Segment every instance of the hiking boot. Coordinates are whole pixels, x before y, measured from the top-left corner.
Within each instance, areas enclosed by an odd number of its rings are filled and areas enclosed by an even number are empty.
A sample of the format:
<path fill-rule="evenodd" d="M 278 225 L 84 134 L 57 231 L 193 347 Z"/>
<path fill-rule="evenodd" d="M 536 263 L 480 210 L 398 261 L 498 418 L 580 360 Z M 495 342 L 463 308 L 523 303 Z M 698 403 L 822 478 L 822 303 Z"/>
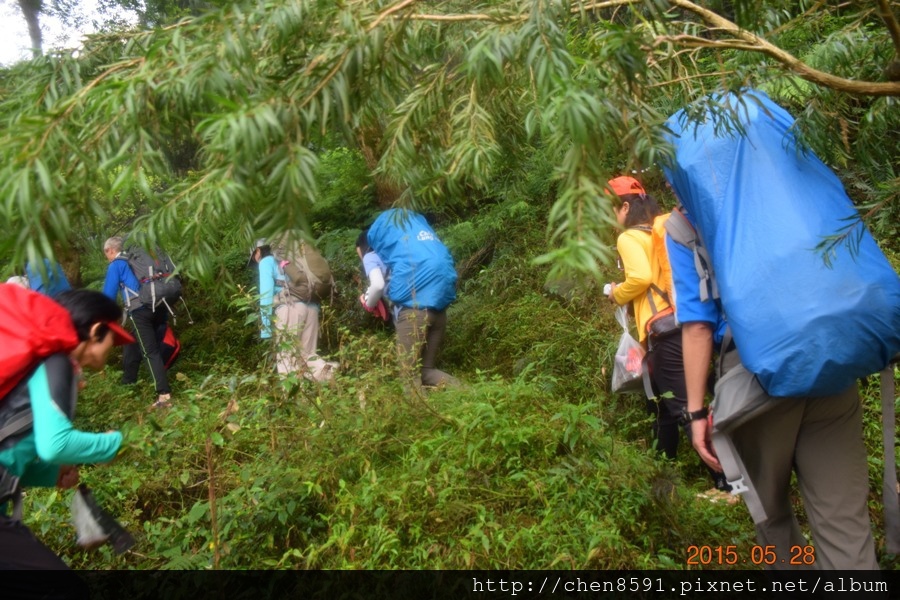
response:
<path fill-rule="evenodd" d="M 152 409 L 167 409 L 172 407 L 171 398 L 171 394 L 160 394 L 157 401 L 152 405 Z"/>
<path fill-rule="evenodd" d="M 706 500 L 714 504 L 723 503 L 729 505 L 734 505 L 741 501 L 740 500 L 739 496 L 715 488 L 705 491 L 707 492 L 697 493 L 696 498 Z"/>

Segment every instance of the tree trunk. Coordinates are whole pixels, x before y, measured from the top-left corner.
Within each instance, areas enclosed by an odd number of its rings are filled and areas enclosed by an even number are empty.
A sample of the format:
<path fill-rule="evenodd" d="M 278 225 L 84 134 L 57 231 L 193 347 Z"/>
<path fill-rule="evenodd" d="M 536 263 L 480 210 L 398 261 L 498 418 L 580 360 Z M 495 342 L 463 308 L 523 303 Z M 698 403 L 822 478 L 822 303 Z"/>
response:
<path fill-rule="evenodd" d="M 19 0 L 17 1 L 28 26 L 29 34 L 31 41 L 32 51 L 34 58 L 42 55 L 42 35 L 40 27 L 40 14 L 42 11 L 42 0 Z"/>
<path fill-rule="evenodd" d="M 370 126 L 360 128 L 357 138 L 359 149 L 370 171 L 374 170 L 380 158 L 378 149 L 381 141 L 381 131 L 375 127 Z M 379 176 L 374 176 L 375 194 L 379 208 L 390 208 L 399 197 L 402 191 L 395 183 Z"/>

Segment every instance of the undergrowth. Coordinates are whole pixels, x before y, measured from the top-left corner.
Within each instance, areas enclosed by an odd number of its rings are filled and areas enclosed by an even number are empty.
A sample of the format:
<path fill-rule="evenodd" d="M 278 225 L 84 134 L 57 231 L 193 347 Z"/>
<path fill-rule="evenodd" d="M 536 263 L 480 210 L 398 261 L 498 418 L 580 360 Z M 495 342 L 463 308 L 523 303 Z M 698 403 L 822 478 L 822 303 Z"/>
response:
<path fill-rule="evenodd" d="M 76 425 L 86 430 L 124 429 L 128 447 L 112 464 L 82 468 L 82 477 L 97 497 L 138 539 L 133 551 L 115 557 L 108 546 L 89 553 L 78 548 L 68 522 L 70 494 L 51 490 L 29 490 L 26 501 L 27 523 L 75 568 L 157 569 L 399 569 L 686 568 L 686 547 L 693 545 L 752 547 L 756 537 L 746 508 L 699 501 L 695 495 L 709 487 L 709 479 L 685 440 L 677 463 L 660 460 L 648 443 L 650 424 L 640 397 L 609 394 L 609 369 L 619 334 L 609 306 L 589 285 L 563 297 L 543 289 L 544 273 L 533 267 L 519 237 L 506 243 L 495 241 L 489 263 L 473 266 L 452 309 L 442 367 L 463 379 L 464 387 L 408 397 L 399 383 L 391 330 L 362 320 L 351 284 L 325 313 L 323 350 L 342 365 L 332 384 L 319 385 L 298 377 L 279 379 L 268 366 L 266 346 L 256 341 L 252 298 L 246 292 L 234 295 L 226 313 L 199 306 L 193 326 L 181 328 L 184 352 L 172 372 L 176 403 L 167 413 L 148 410 L 153 390 L 145 379 L 134 387 L 122 387 L 116 360 L 102 373 L 91 375 L 80 399 Z M 880 468 L 878 409 L 874 382 L 862 387 L 873 478 Z M 466 242 L 476 254 L 493 232 L 488 228 L 466 231 Z M 878 488 L 873 480 L 871 508 L 880 545 Z M 345 281 L 352 281 L 353 257 L 342 256 Z M 885 567 L 895 559 L 879 554 Z M 333 239 L 353 240 L 349 231 Z"/>

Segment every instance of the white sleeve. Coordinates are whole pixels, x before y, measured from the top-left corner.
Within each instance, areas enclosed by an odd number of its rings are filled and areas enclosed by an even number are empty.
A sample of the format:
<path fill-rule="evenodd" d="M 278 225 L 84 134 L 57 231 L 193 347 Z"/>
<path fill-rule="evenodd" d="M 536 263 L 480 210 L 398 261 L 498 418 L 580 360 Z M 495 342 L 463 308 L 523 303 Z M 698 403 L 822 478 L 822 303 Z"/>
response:
<path fill-rule="evenodd" d="M 374 308 L 378 302 L 382 297 L 385 286 L 385 281 L 382 272 L 380 268 L 373 268 L 369 274 L 369 282 L 370 284 L 365 295 L 367 308 Z"/>

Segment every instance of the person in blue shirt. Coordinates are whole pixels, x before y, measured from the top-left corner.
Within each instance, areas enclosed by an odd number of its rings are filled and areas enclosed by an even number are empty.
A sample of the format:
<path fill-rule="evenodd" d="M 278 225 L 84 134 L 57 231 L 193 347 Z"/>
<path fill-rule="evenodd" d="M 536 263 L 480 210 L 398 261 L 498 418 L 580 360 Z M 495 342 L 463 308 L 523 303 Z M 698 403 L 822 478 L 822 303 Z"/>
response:
<path fill-rule="evenodd" d="M 158 408 L 167 408 L 171 406 L 171 392 L 167 372 L 161 351 L 162 341 L 166 333 L 169 311 L 142 305 L 137 296 L 140 283 L 131 268 L 123 250 L 124 242 L 123 238 L 115 236 L 105 240 L 103 251 L 109 263 L 104 282 L 103 293 L 115 301 L 120 295 L 129 320 L 131 321 L 137 342 L 125 348 L 123 354 L 123 367 L 122 384 L 129 385 L 136 383 L 141 362 L 146 359 L 154 384 L 158 400 L 152 406 Z"/>
<path fill-rule="evenodd" d="M 258 239 L 255 244 L 250 258 L 258 264 L 258 290 L 260 297 L 260 335 L 263 340 L 275 338 L 276 348 L 275 354 L 277 371 L 281 374 L 298 372 L 311 379 L 322 382 L 331 378 L 336 364 L 323 360 L 317 353 L 319 329 L 319 305 L 313 302 L 304 302 L 289 294 L 285 285 L 285 275 L 277 258 L 273 255 L 271 245 L 264 239 Z"/>
<path fill-rule="evenodd" d="M 691 440 L 702 461 L 721 473 L 724 461 L 737 464 L 742 476 L 750 482 L 753 498 L 747 498 L 748 505 L 757 503 L 765 510 L 766 519 L 756 523 L 758 545 L 773 549 L 774 562 L 766 568 L 878 569 L 867 506 L 868 478 L 866 451 L 862 435 L 862 414 L 856 385 L 827 397 L 775 398 L 767 395 L 754 375 L 743 366 L 738 349 L 728 334 L 726 317 L 718 300 L 714 300 L 709 280 L 701 281 L 691 249 L 667 236 L 666 245 L 673 276 L 676 318 L 682 325 L 684 370 L 687 395 L 685 418 L 691 428 Z M 712 409 L 714 423 L 716 407 L 757 406 L 755 414 L 711 444 L 713 432 L 704 403 L 711 359 L 719 353 L 715 398 Z M 796 474 L 815 548 L 810 545 L 799 526 L 791 499 L 792 473 Z M 700 294 L 705 287 L 707 300 Z"/>
<path fill-rule="evenodd" d="M 53 298 L 66 291 L 72 289 L 70 284 L 63 271 L 59 263 L 53 263 L 46 257 L 43 262 L 47 278 L 46 282 L 40 270 L 33 267 L 30 263 L 26 263 L 25 270 L 25 274 L 32 290 L 39 292 Z"/>
<path fill-rule="evenodd" d="M 77 465 L 109 462 L 117 455 L 122 443 L 121 432 L 90 433 L 77 430 L 72 424 L 82 368 L 102 370 L 112 346 L 133 343 L 135 339 L 118 325 L 122 309 L 101 293 L 88 290 L 73 290 L 59 295 L 56 301 L 69 311 L 79 343 L 71 352 L 54 354 L 42 360 L 31 374 L 24 379 L 0 403 L 0 422 L 9 423 L 11 414 L 21 415 L 30 412 L 34 424 L 0 441 L 0 569 L 68 569 L 66 564 L 34 536 L 21 520 L 21 493 L 23 488 L 37 486 L 67 489 L 77 486 L 79 478 Z"/>

